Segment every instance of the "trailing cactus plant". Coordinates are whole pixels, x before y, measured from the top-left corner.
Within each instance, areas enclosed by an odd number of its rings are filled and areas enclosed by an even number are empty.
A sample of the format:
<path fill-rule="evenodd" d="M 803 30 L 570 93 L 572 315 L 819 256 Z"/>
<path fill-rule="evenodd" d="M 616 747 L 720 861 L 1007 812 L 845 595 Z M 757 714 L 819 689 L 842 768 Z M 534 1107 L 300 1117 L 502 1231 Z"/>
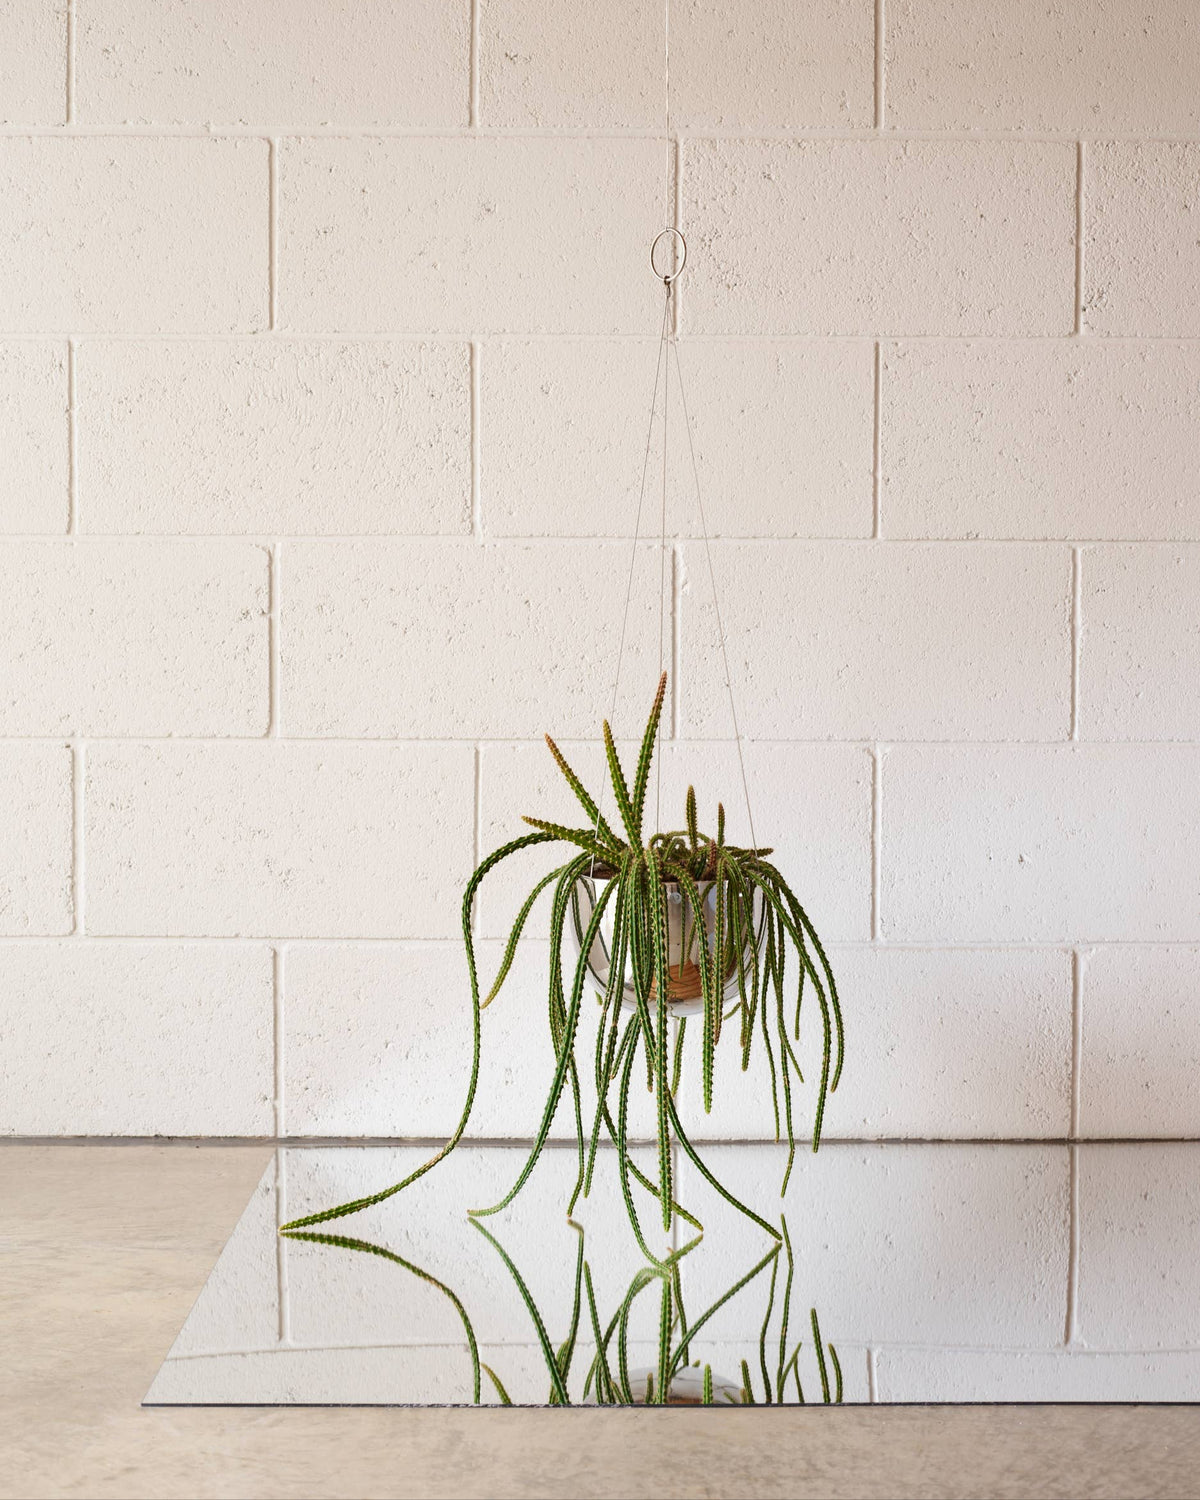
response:
<path fill-rule="evenodd" d="M 585 1256 L 585 1229 L 573 1220 L 567 1220 L 578 1236 L 572 1306 L 567 1337 L 556 1346 L 550 1341 L 547 1324 L 518 1267 L 498 1238 L 476 1219 L 473 1224 L 499 1255 L 529 1316 L 549 1377 L 548 1405 L 563 1405 L 579 1399 L 598 1404 L 782 1404 L 789 1401 L 789 1376 L 794 1383 L 797 1403 L 805 1403 L 798 1362 L 805 1345 L 798 1340 L 787 1354 L 795 1264 L 785 1217 L 780 1219 L 782 1236 L 699 1316 L 690 1320 L 685 1311 L 681 1263 L 700 1241 L 693 1239 L 660 1262 L 638 1268 L 616 1310 L 607 1320 L 600 1316 L 590 1265 Z M 747 1360 L 741 1362 L 741 1382 L 714 1377 L 711 1365 L 700 1363 L 699 1336 L 715 1314 L 757 1281 L 770 1268 L 766 1310 L 757 1341 L 763 1391 L 757 1393 Z M 500 1374 L 480 1359 L 478 1342 L 466 1307 L 453 1290 L 430 1272 L 384 1245 L 351 1237 L 284 1228 L 285 1238 L 374 1256 L 400 1267 L 447 1297 L 462 1323 L 472 1372 L 472 1404 L 481 1403 L 482 1374 L 486 1373 L 500 1405 L 513 1404 Z M 657 1359 L 654 1369 L 630 1370 L 630 1315 L 640 1294 L 657 1284 L 660 1294 Z M 823 1402 L 842 1403 L 843 1378 L 835 1346 L 823 1341 L 815 1307 L 809 1316 Z M 585 1341 L 590 1326 L 593 1354 L 575 1399 L 569 1393 L 579 1344 Z M 771 1322 L 784 1252 L 786 1269 L 780 1298 L 774 1388 L 767 1350 L 777 1342 Z M 834 1379 L 831 1391 L 827 1350 Z"/>
<path fill-rule="evenodd" d="M 727 843 L 724 808 L 718 804 L 715 836 L 699 830 L 694 789 L 688 788 L 683 828 L 644 836 L 646 798 L 667 685 L 662 674 L 631 781 L 625 774 L 607 720 L 603 737 L 618 827 L 614 827 L 548 734 L 549 751 L 587 818 L 583 826 L 569 826 L 530 815 L 523 820 L 533 829 L 486 857 L 469 880 L 461 907 L 475 1025 L 473 1061 L 465 1109 L 454 1134 L 437 1154 L 403 1181 L 376 1194 L 293 1222 L 294 1229 L 357 1212 L 400 1191 L 446 1156 L 462 1138 L 473 1105 L 480 1059 L 480 1014 L 499 994 L 536 901 L 550 886 L 549 1024 L 557 1063 L 534 1144 L 513 1186 L 497 1204 L 471 1211 L 479 1218 L 497 1212 L 513 1200 L 532 1172 L 567 1090 L 574 1108 L 579 1171 L 567 1213 L 589 1189 L 602 1130 L 616 1146 L 625 1203 L 642 1252 L 659 1265 L 642 1232 L 632 1190 L 635 1182 L 657 1200 L 665 1229 L 676 1213 L 699 1230 L 699 1223 L 674 1200 L 672 1143 L 677 1144 L 720 1195 L 778 1240 L 778 1231 L 727 1191 L 708 1169 L 681 1125 L 676 1101 L 686 1063 L 688 1010 L 699 1022 L 698 1056 L 704 1109 L 711 1110 L 717 1046 L 734 1044 L 748 1070 L 760 1035 L 778 1138 L 788 1142 L 783 1191 L 794 1161 L 793 1082 L 804 1083 L 796 1052 L 806 987 L 815 997 L 823 1039 L 811 1145 L 818 1148 L 827 1096 L 838 1084 L 843 1060 L 843 1025 L 834 977 L 817 933 L 797 897 L 764 849 Z M 514 853 L 540 845 L 564 846 L 572 853 L 537 881 L 516 915 L 497 974 L 482 1000 L 471 923 L 475 897 L 486 876 Z M 628 1151 L 628 1108 L 639 1056 L 656 1105 L 657 1183 L 641 1172 Z M 595 992 L 599 1013 L 592 1066 L 596 1098 L 589 1130 L 585 1128 L 577 1051 L 581 1016 L 588 992 Z"/>

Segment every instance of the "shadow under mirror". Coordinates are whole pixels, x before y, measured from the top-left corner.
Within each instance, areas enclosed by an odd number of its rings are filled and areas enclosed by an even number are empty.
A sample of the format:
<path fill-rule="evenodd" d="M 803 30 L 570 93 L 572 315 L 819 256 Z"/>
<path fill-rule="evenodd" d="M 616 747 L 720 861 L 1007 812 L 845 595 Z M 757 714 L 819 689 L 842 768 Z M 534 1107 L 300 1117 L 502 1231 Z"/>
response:
<path fill-rule="evenodd" d="M 1193 1401 L 1200 1395 L 1200 1302 L 1193 1281 L 1200 1240 L 1200 1144 L 835 1143 L 798 1161 L 784 1198 L 779 1198 L 778 1147 L 742 1144 L 705 1148 L 715 1176 L 762 1212 L 762 1220 L 743 1214 L 682 1159 L 675 1175 L 690 1214 L 634 1236 L 619 1174 L 608 1161 L 568 1217 L 577 1161 L 572 1149 L 548 1148 L 520 1195 L 497 1216 L 472 1217 L 524 1157 L 520 1145 L 465 1145 L 401 1194 L 332 1227 L 278 1232 L 315 1205 L 348 1198 L 423 1161 L 423 1147 L 281 1147 L 259 1185 L 146 1397 L 146 1404 L 513 1405 L 642 1404 L 732 1406 L 846 1402 Z M 654 1147 L 630 1153 L 652 1172 Z M 1114 1304 L 1123 1307 L 1119 1328 L 1104 1313 Z"/>

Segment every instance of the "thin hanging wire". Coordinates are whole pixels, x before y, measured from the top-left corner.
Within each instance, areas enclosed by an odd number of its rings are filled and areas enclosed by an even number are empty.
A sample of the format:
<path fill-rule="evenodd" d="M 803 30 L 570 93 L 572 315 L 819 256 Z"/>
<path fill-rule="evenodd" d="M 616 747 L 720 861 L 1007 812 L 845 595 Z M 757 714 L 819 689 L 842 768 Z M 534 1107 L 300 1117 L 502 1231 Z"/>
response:
<path fill-rule="evenodd" d="M 671 324 L 673 283 L 666 281 L 665 335 L 667 347 L 663 385 L 662 486 L 660 532 L 660 578 L 658 667 L 660 680 L 665 668 L 665 634 L 667 587 L 667 513 L 669 457 L 668 432 L 670 377 L 670 352 L 673 342 Z M 656 798 L 655 831 L 662 832 L 661 799 L 662 752 L 656 756 Z M 673 573 L 671 582 L 673 591 Z"/>
<path fill-rule="evenodd" d="M 671 99 L 670 90 L 670 10 L 671 0 L 664 0 L 664 128 L 665 146 L 664 199 L 664 224 L 672 226 L 676 220 L 673 210 L 672 177 Z"/>
<path fill-rule="evenodd" d="M 725 632 L 721 616 L 712 555 L 695 453 L 690 417 L 687 404 L 677 340 L 671 340 L 670 344 L 674 349 L 678 386 L 687 439 L 711 590 L 716 627 L 722 658 L 725 681 L 750 832 L 752 849 L 758 847 L 755 831 L 741 735 L 736 710 Z"/>
<path fill-rule="evenodd" d="M 757 846 L 741 733 L 736 711 L 725 631 L 721 615 L 713 562 L 675 328 L 674 282 L 682 267 L 678 250 L 683 238 L 674 227 L 674 156 L 671 132 L 670 53 L 670 0 L 664 0 L 664 221 L 674 231 L 668 234 L 672 259 L 671 272 L 663 275 L 666 297 L 657 355 L 655 377 L 619 640 L 609 722 L 615 722 L 639 544 L 660 379 L 663 386 L 662 479 L 660 526 L 659 677 L 666 665 L 667 519 L 669 460 L 669 398 L 671 353 L 673 348 L 677 383 L 687 440 L 725 682 L 752 846 Z M 656 832 L 661 831 L 661 799 L 662 753 L 657 756 L 656 781 Z M 598 838 L 608 778 L 602 780 L 594 834 Z M 593 854 L 590 873 L 594 876 L 595 858 Z"/>
<path fill-rule="evenodd" d="M 670 296 L 666 299 L 656 358 L 656 366 L 633 539 L 631 546 L 627 583 L 620 631 L 609 721 L 610 725 L 615 722 L 621 673 L 639 544 L 660 379 L 668 362 L 664 357 L 667 342 Z M 607 777 L 601 779 L 594 836 L 598 838 L 607 787 Z M 594 876 L 595 859 L 593 855 L 588 877 Z M 660 623 L 660 661 L 662 652 Z M 661 593 L 660 589 L 660 620 L 661 616 Z"/>

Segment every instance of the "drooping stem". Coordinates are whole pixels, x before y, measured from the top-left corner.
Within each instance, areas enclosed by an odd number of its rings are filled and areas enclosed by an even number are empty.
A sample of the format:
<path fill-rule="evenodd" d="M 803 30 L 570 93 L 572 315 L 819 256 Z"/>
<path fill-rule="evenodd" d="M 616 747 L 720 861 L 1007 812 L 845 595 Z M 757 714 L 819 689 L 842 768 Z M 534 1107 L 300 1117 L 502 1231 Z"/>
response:
<path fill-rule="evenodd" d="M 772 1267 L 768 1300 L 759 1339 L 759 1352 L 760 1368 L 764 1384 L 765 1402 L 770 1405 L 772 1401 L 772 1388 L 766 1360 L 766 1345 L 770 1320 L 774 1305 L 778 1268 L 778 1256 L 776 1255 Z"/>
<path fill-rule="evenodd" d="M 652 852 L 649 856 L 648 874 L 651 890 L 651 912 L 653 923 L 654 962 L 657 1003 L 656 1109 L 662 1221 L 665 1230 L 671 1226 L 672 1173 L 668 1111 L 670 1096 L 667 1073 L 669 1006 L 668 937 L 667 915 L 660 857 Z"/>
<path fill-rule="evenodd" d="M 285 1227 L 282 1232 L 286 1238 L 343 1248 L 358 1252 L 371 1254 L 396 1264 L 441 1292 L 453 1305 L 464 1327 L 473 1368 L 473 1403 L 479 1405 L 481 1396 L 480 1377 L 481 1368 L 475 1334 L 470 1320 L 462 1303 L 452 1290 L 428 1272 L 394 1252 L 379 1245 L 356 1238 L 290 1229 Z M 492 1375 L 505 1405 L 509 1403 L 503 1389 Z"/>
<path fill-rule="evenodd" d="M 565 1019 L 563 1037 L 558 1053 L 558 1061 L 552 1086 L 533 1147 L 515 1184 L 500 1202 L 488 1208 L 468 1210 L 476 1218 L 498 1213 L 513 1200 L 527 1181 L 546 1142 L 560 1099 L 569 1068 L 574 1065 L 573 1047 L 587 970 L 587 958 L 600 927 L 604 912 L 616 885 L 611 882 L 597 901 L 592 913 L 585 936 L 585 944 L 576 967 L 569 1011 Z"/>
<path fill-rule="evenodd" d="M 659 1331 L 658 1388 L 658 1404 L 668 1404 L 670 1387 L 673 1374 L 671 1366 L 671 1336 L 673 1325 L 672 1307 L 673 1301 L 673 1279 L 670 1275 L 662 1277 Z"/>
<path fill-rule="evenodd" d="M 511 1258 L 497 1239 L 478 1219 L 472 1219 L 473 1225 L 495 1248 L 512 1276 L 532 1321 L 551 1379 L 552 1392 L 558 1404 L 569 1405 L 569 1397 L 560 1372 L 557 1359 L 551 1346 L 541 1314 L 520 1273 Z"/>
<path fill-rule="evenodd" d="M 453 1151 L 465 1131 L 473 1106 L 478 1080 L 480 1057 L 481 1010 L 477 969 L 471 927 L 471 918 L 475 894 L 486 875 L 504 859 L 518 850 L 551 841 L 552 835 L 540 832 L 524 836 L 505 845 L 482 862 L 470 879 L 462 902 L 462 930 L 467 954 L 472 1006 L 473 1046 L 471 1071 L 465 1104 L 455 1131 L 438 1152 L 400 1182 L 382 1191 L 333 1208 L 293 1220 L 281 1227 L 281 1231 L 298 1229 L 349 1215 L 388 1199 L 403 1190 L 428 1172 Z"/>

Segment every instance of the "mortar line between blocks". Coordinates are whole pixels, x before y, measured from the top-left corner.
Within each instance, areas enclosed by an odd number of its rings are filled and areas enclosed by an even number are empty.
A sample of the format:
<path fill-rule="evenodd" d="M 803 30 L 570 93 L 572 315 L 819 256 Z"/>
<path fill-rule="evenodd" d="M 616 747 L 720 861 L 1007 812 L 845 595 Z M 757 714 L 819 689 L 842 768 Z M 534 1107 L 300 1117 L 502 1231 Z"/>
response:
<path fill-rule="evenodd" d="M 1071 626 L 1070 722 L 1070 741 L 1079 742 L 1079 707 L 1081 651 L 1081 602 L 1082 592 L 1081 579 L 1082 563 L 1081 548 L 1077 545 L 1072 547 L 1071 602 L 1070 612 Z"/>
<path fill-rule="evenodd" d="M 881 874 L 882 792 L 882 771 L 883 747 L 877 743 L 872 747 L 872 776 L 871 887 L 871 942 L 876 943 L 881 941 Z"/>
<path fill-rule="evenodd" d="M 53 324 L 3 331 L 4 342 L 37 343 L 60 341 L 68 337 L 105 345 L 154 343 L 164 345 L 335 344 L 360 343 L 460 345 L 470 342 L 471 334 L 463 330 L 419 324 L 392 329 L 348 327 L 339 331 L 326 328 L 237 329 L 220 333 L 198 327 L 182 330 L 108 327 L 73 336 Z M 1074 333 L 994 333 L 974 329 L 920 333 L 893 330 L 873 333 L 812 328 L 804 329 L 706 331 L 702 329 L 681 333 L 682 340 L 699 345 L 873 345 L 877 339 L 906 345 L 977 344 L 990 348 L 1028 348 L 1061 347 L 1074 341 Z M 476 335 L 480 342 L 543 344 L 654 344 L 644 330 L 598 332 L 578 327 L 551 329 L 514 326 L 492 328 Z M 1084 335 L 1093 347 L 1113 349 L 1163 346 L 1190 349 L 1200 344 L 1200 334 L 1123 333 L 1108 335 Z M 1189 537 L 1093 537 L 1086 540 L 1178 541 Z M 986 538 L 990 540 L 1066 540 L 1061 537 Z M 55 139 L 80 138 L 79 132 L 68 135 L 59 128 Z M 935 535 L 924 540 L 956 540 Z M 682 282 L 677 291 L 682 300 Z"/>
<path fill-rule="evenodd" d="M 272 946 L 273 1045 L 275 1136 L 279 1138 L 286 1135 L 284 1081 L 285 1072 L 284 1033 L 284 969 L 286 947 L 280 943 Z"/>
<path fill-rule="evenodd" d="M 65 98 L 65 124 L 69 127 L 74 125 L 75 103 L 75 0 L 67 0 L 66 19 Z"/>
<path fill-rule="evenodd" d="M 664 142 L 662 126 L 498 126 L 335 123 L 260 119 L 253 123 L 244 122 L 127 124 L 118 122 L 57 124 L 15 123 L 0 124 L 0 139 L 53 138 L 82 139 L 177 139 L 201 141 L 277 138 L 281 140 L 323 139 L 370 143 L 387 140 L 546 140 L 580 143 L 599 140 Z M 894 139 L 957 144 L 982 143 L 1020 146 L 1106 144 L 1194 146 L 1200 142 L 1200 131 L 1187 132 L 1098 130 L 1093 132 L 1044 129 L 925 128 L 911 126 L 894 132 Z M 826 126 L 766 127 L 693 127 L 680 132 L 682 137 L 698 141 L 778 144 L 796 142 L 824 144 L 857 143 L 877 139 L 880 128 L 873 124 L 859 127 Z"/>
<path fill-rule="evenodd" d="M 872 539 L 879 540 L 881 535 L 882 465 L 881 461 L 882 449 L 881 435 L 882 425 L 882 342 L 877 340 L 874 347 L 873 398 L 874 409 L 873 416 L 873 518 Z"/>
<path fill-rule="evenodd" d="M 867 534 L 777 534 L 722 532 L 709 534 L 710 545 L 724 547 L 788 549 L 815 548 L 860 548 L 878 541 L 896 551 L 961 549 L 967 552 L 1018 548 L 1062 551 L 1063 547 L 1136 547 L 1146 549 L 1200 549 L 1200 536 L 985 537 L 923 536 L 877 538 Z M 271 536 L 262 531 L 105 531 L 90 528 L 80 539 L 89 544 L 118 541 L 129 544 L 153 544 L 195 550 L 205 543 L 227 542 L 265 546 L 284 541 L 367 542 L 398 551 L 404 547 L 445 548 L 448 552 L 471 543 L 471 531 L 418 532 L 392 531 L 290 531 Z M 498 551 L 511 547 L 619 549 L 635 542 L 632 533 L 613 532 L 601 533 L 514 532 L 489 534 L 482 538 Z M 65 533 L 61 529 L 2 533 L 6 544 L 62 541 Z M 702 532 L 668 530 L 667 540 L 683 544 L 703 542 Z M 661 539 L 643 534 L 635 540 L 643 553 L 658 547 Z M 1024 743 L 1029 741 L 922 740 L 909 743 Z M 1200 743 L 1176 738 L 1110 741 L 1129 743 Z"/>
<path fill-rule="evenodd" d="M 483 541 L 481 498 L 481 350 L 479 340 L 471 340 L 469 347 L 470 423 L 470 534 L 478 543 Z"/>
<path fill-rule="evenodd" d="M 673 182 L 674 196 L 674 213 L 673 226 L 679 231 L 683 232 L 682 213 L 682 173 L 684 132 L 677 131 L 672 142 L 674 178 Z M 677 296 L 682 291 L 682 277 L 681 284 L 675 288 Z"/>
<path fill-rule="evenodd" d="M 917 749 L 941 749 L 974 752 L 993 750 L 1077 750 L 1081 753 L 1119 749 L 1175 752 L 1200 750 L 1200 740 L 1081 739 L 1075 746 L 1069 738 L 1052 739 L 973 740 L 901 739 L 888 741 L 887 747 L 905 751 Z M 426 734 L 281 735 L 289 744 L 368 749 L 400 746 L 409 748 L 448 747 L 481 744 L 524 746 L 540 744 L 537 728 L 524 735 L 488 735 L 477 732 L 454 736 L 439 732 Z M 262 742 L 263 734 L 227 734 L 113 733 L 100 730 L 88 737 L 109 745 L 161 744 L 168 745 L 229 746 Z M 761 748 L 782 747 L 797 749 L 871 749 L 874 742 L 868 739 L 785 739 L 742 735 L 742 745 Z M 64 735 L 42 732 L 23 734 L 0 734 L 0 744 L 63 744 Z M 730 734 L 689 735 L 686 742 L 697 747 L 736 743 Z M 562 735 L 561 745 L 597 744 L 596 738 L 580 732 Z M 1091 942 L 1114 941 L 1102 935 L 1084 933 L 1077 940 Z M 1053 944 L 1071 943 L 1075 936 L 1044 940 Z M 634 735 L 622 733 L 617 738 L 633 740 Z M 1146 942 L 1170 941 L 1147 937 Z"/>
<path fill-rule="evenodd" d="M 0 1135 L 0 1155 L 6 1148 L 39 1147 L 103 1148 L 172 1147 L 193 1150 L 198 1146 L 258 1149 L 269 1147 L 303 1150 L 342 1148 L 355 1150 L 402 1146 L 433 1150 L 445 1146 L 445 1134 L 431 1137 L 362 1135 L 348 1136 L 318 1136 L 301 1134 L 280 1138 L 269 1135 L 158 1135 L 130 1136 L 98 1135 Z M 841 1150 L 881 1149 L 986 1148 L 1007 1151 L 1011 1148 L 1066 1149 L 1086 1146 L 1094 1148 L 1200 1146 L 1200 1136 L 1090 1137 L 1074 1142 L 1058 1137 L 871 1136 L 865 1137 L 822 1135 L 822 1149 Z M 746 1135 L 693 1136 L 693 1145 L 717 1148 L 754 1146 L 775 1149 L 780 1144 L 773 1135 Z M 483 1136 L 467 1135 L 462 1144 L 471 1148 L 528 1150 L 535 1144 L 533 1136 Z M 545 1149 L 576 1153 L 577 1143 L 573 1136 L 547 1138 Z M 656 1145 L 654 1135 L 631 1135 L 628 1143 L 639 1147 Z M 605 1152 L 616 1148 L 602 1145 Z"/>
<path fill-rule="evenodd" d="M 471 0 L 468 70 L 469 74 L 468 120 L 470 131 L 479 131 L 480 19 L 480 0 Z"/>
<path fill-rule="evenodd" d="M 84 817 L 85 813 L 85 741 L 72 739 L 72 871 L 71 876 L 73 919 L 73 935 L 82 937 L 86 934 Z"/>
<path fill-rule="evenodd" d="M 473 857 L 472 868 L 477 870 L 481 862 L 482 822 L 482 746 L 478 742 L 474 745 L 473 756 Z M 477 930 L 477 910 L 473 903 L 470 915 L 470 925 L 473 936 Z"/>
<path fill-rule="evenodd" d="M 278 1337 L 281 1345 L 291 1345 L 290 1326 L 289 1283 L 286 1238 L 276 1234 L 276 1260 L 278 1319 Z M 275 1182 L 276 1204 L 276 1229 L 288 1220 L 287 1195 L 286 1150 L 277 1144 Z"/>
<path fill-rule="evenodd" d="M 78 533 L 79 526 L 78 509 L 77 459 L 76 378 L 76 341 L 68 338 L 66 362 L 67 392 L 67 448 L 68 514 L 67 535 L 74 535 Z"/>
<path fill-rule="evenodd" d="M 284 944 L 272 944 L 272 1067 L 275 1086 L 272 1099 L 276 1139 L 287 1134 L 284 1112 Z"/>
<path fill-rule="evenodd" d="M 870 1404 L 877 1404 L 879 1400 L 878 1393 L 877 1370 L 877 1350 L 872 1346 L 867 1349 L 868 1383 L 868 1394 Z"/>
<path fill-rule="evenodd" d="M 671 675 L 671 740 L 676 741 L 680 736 L 681 698 L 679 670 L 681 645 L 681 618 L 683 562 L 681 546 L 677 543 L 672 550 L 672 619 L 670 669 Z"/>
<path fill-rule="evenodd" d="M 1067 1348 L 1078 1347 L 1078 1291 L 1080 1248 L 1079 1215 L 1078 1143 L 1072 1142 L 1068 1145 L 1069 1175 L 1069 1252 L 1067 1286 L 1067 1301 L 1065 1325 L 1065 1343 Z"/>
<path fill-rule="evenodd" d="M 1069 1134 L 1070 1140 L 1077 1140 L 1081 1133 L 1081 1082 L 1083 1011 L 1083 978 L 1086 961 L 1085 953 L 1076 947 L 1072 952 L 1071 1084 Z"/>
<path fill-rule="evenodd" d="M 682 135 L 676 134 L 670 143 L 672 170 L 673 176 L 672 227 L 683 234 L 682 217 Z M 684 278 L 680 278 L 673 286 L 671 335 L 678 340 L 683 322 Z"/>
<path fill-rule="evenodd" d="M 1083 334 L 1084 213 L 1085 209 L 1084 192 L 1085 142 L 1081 139 L 1077 143 L 1076 169 L 1077 173 L 1075 215 L 1075 309 L 1074 332 L 1077 337 Z"/>
<path fill-rule="evenodd" d="M 874 25 L 874 126 L 877 131 L 882 131 L 885 127 L 885 72 L 884 68 L 885 28 L 884 0 L 875 0 Z"/>
<path fill-rule="evenodd" d="M 268 612 L 268 692 L 269 700 L 267 737 L 278 738 L 280 723 L 280 680 L 281 674 L 280 641 L 281 544 L 278 540 L 271 542 L 269 549 Z"/>
<path fill-rule="evenodd" d="M 459 1344 L 433 1344 L 407 1345 L 400 1343 L 357 1341 L 351 1344 L 319 1343 L 308 1343 L 291 1346 L 315 1353 L 323 1353 L 328 1351 L 365 1350 L 403 1350 L 431 1352 L 461 1353 L 463 1346 Z M 1123 1347 L 1117 1349 L 1092 1350 L 1084 1357 L 1101 1361 L 1114 1355 L 1154 1355 L 1172 1353 L 1195 1355 L 1195 1345 L 1175 1350 L 1170 1350 L 1159 1347 L 1149 1350 L 1134 1351 Z M 1031 1353 L 1035 1355 L 1047 1352 L 1036 1349 L 1031 1350 L 1006 1348 L 998 1351 L 994 1346 L 968 1348 L 962 1346 L 939 1345 L 934 1347 L 940 1353 L 992 1354 L 997 1353 L 1004 1355 Z M 881 1346 L 881 1350 L 922 1355 L 928 1355 L 931 1351 L 931 1346 L 895 1343 Z M 736 1362 L 741 1346 L 723 1339 L 714 1341 L 709 1347 L 714 1351 L 724 1351 L 727 1357 Z M 536 1359 L 540 1358 L 541 1350 L 537 1343 L 515 1341 L 504 1346 L 508 1349 L 526 1351 Z M 210 1352 L 173 1356 L 170 1362 L 172 1367 L 189 1362 L 214 1358 Z M 919 1407 L 929 1405 L 937 1406 L 950 1403 L 941 1402 L 929 1403 L 921 1401 L 904 1401 L 893 1404 L 903 1407 Z M 867 1353 L 864 1345 L 845 1345 L 844 1356 L 848 1356 L 852 1350 L 855 1355 Z M 171 1403 L 161 1402 L 154 1405 L 168 1411 L 172 1409 Z M 987 1406 L 1006 1403 L 977 1402 L 963 1404 L 972 1405 Z M 848 1400 L 847 1404 L 854 1408 L 859 1408 L 866 1403 L 852 1402 Z M 789 1403 L 786 1409 L 795 1410 L 798 1403 Z M 952 1493 L 948 1491 L 921 1491 L 920 1493 Z M 265 1352 L 251 1349 L 243 1352 L 253 1354 Z M 718 1493 L 717 1491 L 705 1490 L 690 1493 Z M 882 1491 L 871 1490 L 866 1492 L 859 1491 L 855 1493 L 882 1493 Z M 1173 1404 L 1183 1406 L 1184 1402 L 1181 1400 Z M 1018 1493 L 1011 1491 L 1004 1491 L 999 1493 Z M 905 1493 L 919 1493 L 913 1490 Z M 1134 1396 L 1133 1401 L 1141 1400 Z M 1103 1493 L 1115 1493 L 1107 1490 Z M 489 1409 L 486 1404 L 483 1409 Z"/>
<path fill-rule="evenodd" d="M 278 141 L 273 137 L 268 140 L 268 331 L 274 332 L 277 328 L 278 298 Z"/>
<path fill-rule="evenodd" d="M 1059 940 L 1029 941 L 1003 939 L 988 943 L 929 938 L 913 940 L 886 940 L 886 945 L 893 953 L 948 954 L 1070 953 L 1071 943 Z M 265 934 L 231 934 L 177 931 L 167 933 L 121 932 L 117 933 L 87 932 L 88 945 L 176 945 L 228 947 L 268 947 L 277 939 Z M 319 945 L 365 949 L 458 950 L 462 937 L 451 934 L 442 937 L 396 936 L 356 936 L 332 932 L 291 935 L 285 940 L 291 945 Z M 1158 949 L 1195 951 L 1200 945 L 1200 937 L 1183 938 L 1089 939 L 1086 944 L 1088 950 Z M 12 933 L 0 935 L 0 948 L 54 946 L 63 940 L 63 933 Z M 869 937 L 832 939 L 825 945 L 830 952 L 860 953 L 880 946 Z M 480 936 L 480 943 L 502 946 L 506 937 L 502 931 Z M 1153 1135 L 1145 1139 L 1162 1140 L 1200 1138 Z M 525 942 L 548 945 L 547 938 L 527 937 Z"/>

